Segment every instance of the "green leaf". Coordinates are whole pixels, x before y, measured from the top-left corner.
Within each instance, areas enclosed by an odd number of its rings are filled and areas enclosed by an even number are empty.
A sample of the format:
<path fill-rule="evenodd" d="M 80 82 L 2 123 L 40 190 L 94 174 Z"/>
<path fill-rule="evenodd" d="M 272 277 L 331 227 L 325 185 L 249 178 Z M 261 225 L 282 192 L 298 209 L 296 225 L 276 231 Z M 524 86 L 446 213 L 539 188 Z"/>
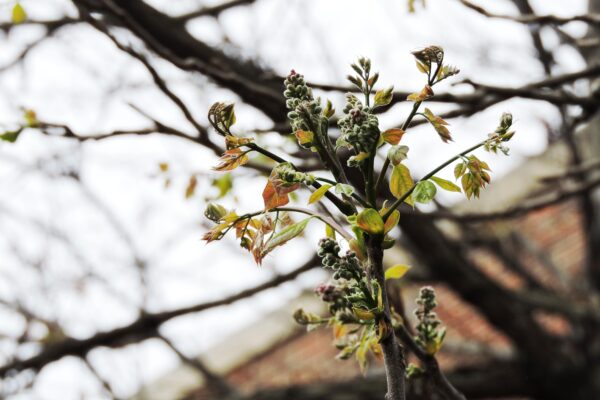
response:
<path fill-rule="evenodd" d="M 376 92 L 374 99 L 374 107 L 383 106 L 390 104 L 393 98 L 393 87 L 384 90 L 380 90 Z"/>
<path fill-rule="evenodd" d="M 385 280 L 395 279 L 399 279 L 402 278 L 411 267 L 408 265 L 400 264 L 394 266 L 390 268 L 385 271 Z"/>
<path fill-rule="evenodd" d="M 382 234 L 384 231 L 384 223 L 381 217 L 377 211 L 373 209 L 369 208 L 362 211 L 357 215 L 356 223 L 359 228 L 366 232 L 370 234 Z"/>
<path fill-rule="evenodd" d="M 424 203 L 429 203 L 435 197 L 437 190 L 435 185 L 431 181 L 427 180 L 428 181 L 422 181 L 417 184 L 412 194 L 412 197 L 415 202 Z"/>
<path fill-rule="evenodd" d="M 14 6 L 12 10 L 12 22 L 15 24 L 19 24 L 23 22 L 27 19 L 27 14 L 25 10 L 18 1 Z"/>
<path fill-rule="evenodd" d="M 226 173 L 212 181 L 211 185 L 219 190 L 219 194 L 217 198 L 222 198 L 227 195 L 233 186 L 233 181 L 230 173 Z"/>
<path fill-rule="evenodd" d="M 312 204 L 320 200 L 332 186 L 331 184 L 325 184 L 313 192 L 309 198 L 308 203 L 308 204 Z"/>
<path fill-rule="evenodd" d="M 335 192 L 338 194 L 343 194 L 347 196 L 351 196 L 354 192 L 354 187 L 350 185 L 346 184 L 338 183 L 335 187 Z"/>
<path fill-rule="evenodd" d="M 275 248 L 282 245 L 301 234 L 309 222 L 313 217 L 310 217 L 297 223 L 290 225 L 284 229 L 274 234 L 267 242 L 261 250 L 261 260 L 265 256 Z"/>
<path fill-rule="evenodd" d="M 460 187 L 450 181 L 437 177 L 436 178 L 435 176 L 430 179 L 433 181 L 441 188 L 448 191 L 453 192 L 459 192 L 460 194 L 461 190 Z"/>
<path fill-rule="evenodd" d="M 21 132 L 22 132 L 22 128 L 19 129 L 14 131 L 7 131 L 2 134 L 0 134 L 0 140 L 1 140 L 12 143 L 16 142 Z"/>
<path fill-rule="evenodd" d="M 414 183 L 409 170 L 404 164 L 399 164 L 393 168 L 392 174 L 390 180 L 390 190 L 393 195 L 397 198 L 399 198 L 411 189 Z M 404 202 L 414 207 L 414 203 L 411 197 L 407 197 Z"/>

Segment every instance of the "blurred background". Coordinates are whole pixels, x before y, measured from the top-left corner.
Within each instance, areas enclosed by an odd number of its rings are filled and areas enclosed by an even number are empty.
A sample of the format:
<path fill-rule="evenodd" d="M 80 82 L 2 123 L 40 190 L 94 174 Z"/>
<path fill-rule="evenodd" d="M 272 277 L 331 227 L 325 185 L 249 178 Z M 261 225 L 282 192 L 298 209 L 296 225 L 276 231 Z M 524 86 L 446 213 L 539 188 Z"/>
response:
<path fill-rule="evenodd" d="M 462 2 L 457 0 L 414 1 L 186 0 L 46 0 L 0 1 L 0 130 L 0 288 L 0 399 L 224 399 L 234 394 L 276 399 L 332 398 L 345 390 L 359 399 L 382 398 L 381 366 L 376 359 L 364 378 L 354 360 L 338 361 L 328 328 L 308 333 L 290 317 L 296 307 L 326 313 L 312 289 L 330 277 L 315 264 L 314 250 L 325 229 L 311 223 L 303 237 L 272 253 L 259 268 L 232 237 L 207 245 L 200 239 L 211 226 L 202 213 L 210 200 L 243 213 L 262 209 L 263 174 L 273 166 L 260 157 L 252 158 L 256 168 L 239 168 L 232 174 L 212 171 L 225 144 L 208 126 L 207 111 L 216 100 L 236 103 L 236 132 L 256 136 L 257 142 L 314 170 L 316 161 L 300 154 L 285 121 L 281 83 L 292 68 L 304 75 L 323 99 L 330 99 L 341 115 L 350 64 L 360 56 L 369 57 L 380 76 L 378 88 L 395 86 L 395 104 L 379 117 L 383 128 L 400 126 L 413 105 L 404 98 L 425 84 L 410 52 L 432 44 L 444 47 L 446 61 L 462 71 L 439 85 L 428 107 L 448 120 L 455 141 L 447 145 L 424 123 L 412 127 L 402 141 L 411 148 L 407 164 L 417 179 L 448 158 L 485 138 L 497 125 L 502 111 L 512 112 L 516 131 L 509 156 L 481 153 L 493 170 L 491 186 L 477 199 L 466 202 L 460 194 L 439 193 L 436 203 L 406 213 L 394 234 L 398 240 L 386 263 L 411 263 L 411 271 L 392 289 L 411 318 L 418 287 L 428 284 L 438 290 L 439 316 L 449 330 L 439 361 L 469 398 L 598 398 L 599 355 L 600 223 L 597 194 L 600 146 L 597 132 L 595 83 L 600 2 L 524 0 Z M 301 189 L 294 201 L 304 206 L 311 192 Z M 15 141 L 5 135 L 25 125 Z M 454 181 L 450 168 L 440 175 Z M 35 112 L 35 124 L 23 120 Z"/>

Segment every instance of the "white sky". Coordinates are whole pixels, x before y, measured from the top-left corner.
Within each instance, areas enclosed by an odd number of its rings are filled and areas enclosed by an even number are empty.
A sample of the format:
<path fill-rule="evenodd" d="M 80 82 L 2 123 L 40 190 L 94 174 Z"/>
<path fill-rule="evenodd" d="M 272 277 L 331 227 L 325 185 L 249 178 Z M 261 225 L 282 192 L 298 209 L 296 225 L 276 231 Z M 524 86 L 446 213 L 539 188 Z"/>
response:
<path fill-rule="evenodd" d="M 312 223 L 307 238 L 287 247 L 271 256 L 260 269 L 232 240 L 206 245 L 202 243 L 204 198 L 216 195 L 207 178 L 200 178 L 198 194 L 186 202 L 182 195 L 190 172 L 216 177 L 210 169 L 217 159 L 207 150 L 178 139 L 156 136 L 140 138 L 130 137 L 80 144 L 27 131 L 16 144 L 0 143 L 0 300 L 18 301 L 46 318 L 58 320 L 68 335 L 84 338 L 97 331 L 124 325 L 136 318 L 140 304 L 152 311 L 166 310 L 220 297 L 268 279 L 277 271 L 292 270 L 306 259 L 308 241 L 313 246 L 323 229 Z M 409 51 L 433 43 L 446 48 L 446 61 L 461 68 L 461 77 L 482 82 L 514 86 L 544 77 L 525 27 L 505 21 L 485 19 L 452 0 L 430 0 L 427 8 L 409 16 L 404 1 L 304 0 L 258 0 L 256 4 L 224 13 L 219 24 L 207 17 L 188 25 L 193 34 L 211 44 L 220 46 L 225 36 L 232 43 L 225 48 L 259 60 L 283 75 L 293 67 L 311 81 L 343 84 L 351 62 L 359 55 L 369 56 L 381 74 L 380 88 L 393 84 L 398 90 L 418 90 L 424 84 Z M 68 124 L 78 133 L 101 133 L 112 129 L 147 126 L 147 122 L 126 104 L 132 103 L 159 120 L 193 132 L 176 108 L 155 89 L 143 67 L 114 48 L 105 37 L 88 27 L 67 27 L 37 47 L 21 65 L 0 74 L 0 125 L 8 128 L 21 118 L 20 107 L 34 108 L 41 120 Z M 455 143 L 444 146 L 428 127 L 412 129 L 405 142 L 411 149 L 408 164 L 416 177 L 423 174 L 443 160 L 492 131 L 502 110 L 514 113 L 518 135 L 512 143 L 511 158 L 486 156 L 498 177 L 511 169 L 524 157 L 541 152 L 545 144 L 545 123 L 557 122 L 557 112 L 546 104 L 512 99 L 471 118 L 450 121 Z M 278 289 L 237 305 L 171 321 L 163 329 L 187 354 L 195 354 L 298 293 L 304 287 L 312 287 L 325 276 L 316 271 Z M 92 362 L 122 397 L 136 392 L 141 382 L 152 380 L 174 367 L 179 361 L 161 343 L 149 342 L 119 350 L 99 350 L 92 353 Z M 103 396 L 98 384 L 78 359 L 64 359 L 43 369 L 32 389 L 10 399 L 99 399 Z M 192 77 L 161 61 L 154 63 L 204 124 L 207 108 L 215 101 L 237 100 L 234 95 L 197 76 Z M 260 208 L 263 180 L 241 172 L 234 192 L 221 203 L 245 211 Z M 1 37 L 0 66 L 9 63 L 25 44 L 40 36 L 41 30 L 22 26 Z M 21 2 L 32 18 L 51 18 L 75 11 L 68 1 L 26 0 Z M 586 1 L 531 1 L 536 11 L 570 15 L 585 11 Z M 237 106 L 238 130 L 269 126 L 269 121 L 247 106 Z M 23 320 L 0 305 L 0 334 L 13 337 L 22 333 Z M 174 15 L 213 2 L 154 0 L 150 2 Z M 584 63 L 567 48 L 556 48 L 560 64 L 557 73 L 580 69 Z M 403 121 L 408 106 L 400 105 L 381 118 L 383 127 Z M 157 173 L 159 161 L 170 163 L 173 185 L 166 191 Z M 509 1 L 481 2 L 492 12 L 515 13 Z M 134 262 L 135 256 L 148 261 L 145 294 Z M 0 338 L 0 364 L 15 352 L 13 341 Z M 74 168 L 80 172 L 83 188 L 59 174 Z M 0 2 L 0 19 L 8 20 L 13 1 Z M 450 80 L 435 90 L 466 91 L 464 86 L 452 87 Z M 585 27 L 574 23 L 565 29 L 580 36 Z M 552 32 L 543 32 L 549 47 L 558 46 Z M 123 233 L 134 242 L 136 256 L 123 243 Z M 343 95 L 330 95 L 338 110 L 343 109 Z M 22 346 L 17 355 L 33 354 L 35 347 Z M 439 113 L 447 108 L 436 103 L 429 108 Z M 116 217 L 116 226 L 103 210 Z M 44 335 L 40 326 L 31 335 Z"/>

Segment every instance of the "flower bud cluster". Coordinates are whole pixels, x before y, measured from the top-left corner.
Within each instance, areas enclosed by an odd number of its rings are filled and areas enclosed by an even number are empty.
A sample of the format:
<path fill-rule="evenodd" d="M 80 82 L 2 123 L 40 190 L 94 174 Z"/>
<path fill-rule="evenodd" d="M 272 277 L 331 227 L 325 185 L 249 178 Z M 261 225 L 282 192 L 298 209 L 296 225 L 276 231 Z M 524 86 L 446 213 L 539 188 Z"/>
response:
<path fill-rule="evenodd" d="M 418 306 L 417 310 L 415 310 L 415 314 L 419 322 L 416 328 L 418 333 L 416 340 L 417 343 L 431 353 L 430 349 L 436 346 L 440 341 L 440 332 L 437 330 L 441 323 L 433 309 L 437 306 L 435 290 L 431 287 L 422 287 L 416 302 Z"/>
<path fill-rule="evenodd" d="M 334 271 L 333 278 L 336 280 L 344 279 L 349 281 L 353 279 L 359 282 L 365 275 L 363 270 L 361 267 L 360 262 L 353 251 L 349 251 L 342 257 L 339 256 L 340 248 L 336 241 L 330 238 L 323 238 L 319 243 L 319 248 L 317 254 L 321 258 L 322 264 L 325 268 L 329 268 Z"/>
<path fill-rule="evenodd" d="M 347 298 L 348 294 L 348 287 L 341 286 L 337 286 L 330 284 L 322 284 L 315 289 L 315 293 L 325 302 L 329 304 L 329 311 L 332 315 L 336 315 L 338 313 L 350 313 L 351 307 L 352 306 L 350 302 Z"/>
<path fill-rule="evenodd" d="M 343 140 L 352 146 L 358 153 L 363 152 L 368 153 L 373 150 L 379 137 L 379 125 L 378 118 L 372 114 L 370 107 L 365 107 L 359 99 L 354 94 L 347 94 L 346 97 L 347 102 L 343 112 L 346 115 L 337 122 L 342 134 Z"/>
<path fill-rule="evenodd" d="M 287 162 L 285 163 L 281 163 L 275 167 L 274 171 L 279 179 L 285 184 L 289 184 L 290 185 L 299 183 L 303 183 L 307 185 L 311 185 L 315 182 L 315 177 L 310 174 L 301 172 L 296 170 L 291 163 Z"/>
<path fill-rule="evenodd" d="M 322 117 L 322 109 L 319 98 L 315 99 L 312 94 L 312 90 L 307 86 L 303 75 L 292 70 L 284 82 L 285 87 L 284 96 L 286 99 L 286 105 L 289 111 L 287 116 L 294 131 L 301 130 L 314 132 L 320 125 Z"/>
<path fill-rule="evenodd" d="M 342 319 L 353 320 L 353 307 L 357 305 L 369 305 L 365 308 L 372 306 L 373 300 L 370 295 L 366 297 L 369 292 L 365 273 L 361 266 L 360 262 L 353 251 L 349 251 L 343 256 L 338 255 L 341 249 L 336 241 L 331 238 L 323 238 L 319 243 L 318 255 L 321 259 L 323 267 L 334 270 L 333 278 L 335 283 L 322 285 L 317 288 L 316 292 L 325 302 L 329 303 L 330 312 Z"/>

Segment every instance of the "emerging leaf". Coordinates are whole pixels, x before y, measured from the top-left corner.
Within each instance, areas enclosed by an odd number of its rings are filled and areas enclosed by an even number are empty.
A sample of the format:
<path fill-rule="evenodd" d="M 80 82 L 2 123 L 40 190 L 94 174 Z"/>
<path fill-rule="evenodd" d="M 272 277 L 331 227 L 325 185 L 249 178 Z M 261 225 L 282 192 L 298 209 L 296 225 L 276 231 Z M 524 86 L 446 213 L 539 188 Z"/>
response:
<path fill-rule="evenodd" d="M 393 87 L 384 90 L 380 90 L 376 92 L 374 99 L 374 107 L 383 106 L 390 104 L 393 98 Z"/>
<path fill-rule="evenodd" d="M 320 200 L 332 186 L 331 184 L 325 184 L 313 192 L 309 198 L 308 203 L 308 204 L 312 204 Z"/>
<path fill-rule="evenodd" d="M 280 231 L 276 233 L 264 244 L 260 250 L 260 255 L 258 259 L 256 259 L 257 264 L 261 264 L 262 260 L 265 256 L 275 248 L 282 245 L 286 243 L 290 240 L 300 235 L 303 231 L 312 217 L 310 217 L 297 223 L 291 225 Z"/>
<path fill-rule="evenodd" d="M 247 151 L 243 152 L 240 148 L 235 148 L 226 151 L 219 159 L 219 163 L 216 167 L 212 168 L 217 171 L 229 171 L 247 163 L 249 160 L 247 156 Z"/>
<path fill-rule="evenodd" d="M 440 187 L 445 190 L 452 192 L 461 192 L 461 189 L 455 184 L 447 180 L 437 177 L 433 176 L 435 177 L 429 178 L 433 181 Z"/>
<path fill-rule="evenodd" d="M 425 74 L 428 74 L 430 70 L 430 66 L 429 66 L 418 60 L 416 60 L 416 64 L 419 71 Z"/>
<path fill-rule="evenodd" d="M 227 149 L 231 149 L 243 146 L 253 142 L 255 138 L 245 138 L 239 137 L 232 135 L 228 135 L 226 136 L 225 137 L 226 145 Z"/>
<path fill-rule="evenodd" d="M 382 133 L 382 137 L 384 141 L 392 145 L 396 145 L 398 144 L 405 133 L 405 131 L 401 129 L 397 128 L 392 128 L 394 129 L 389 129 Z"/>
<path fill-rule="evenodd" d="M 437 190 L 435 185 L 431 181 L 427 180 L 426 181 L 422 181 L 417 184 L 412 194 L 412 197 L 415 202 L 424 203 L 429 203 L 435 197 Z"/>
<path fill-rule="evenodd" d="M 314 134 L 313 132 L 301 130 L 296 130 L 295 135 L 298 141 L 299 145 L 305 148 L 307 148 L 311 147 L 314 141 Z"/>
<path fill-rule="evenodd" d="M 396 146 L 394 146 L 389 149 L 388 154 L 388 158 L 392 164 L 392 165 L 396 166 L 398 165 L 407 158 L 407 154 L 409 150 L 408 146 L 400 145 Z"/>
<path fill-rule="evenodd" d="M 338 194 L 343 194 L 347 196 L 351 196 L 354 192 L 354 187 L 350 185 L 346 184 L 338 183 L 335 187 L 335 192 Z"/>
<path fill-rule="evenodd" d="M 407 98 L 407 100 L 415 102 L 422 102 L 432 97 L 433 97 L 434 93 L 432 89 L 429 85 L 425 85 L 425 87 L 418 93 L 414 93 L 410 94 Z"/>
<path fill-rule="evenodd" d="M 289 191 L 282 190 L 282 186 L 276 186 L 272 179 L 269 179 L 264 189 L 262 194 L 265 206 L 265 210 L 268 210 L 288 204 L 289 198 L 288 194 L 289 192 L 298 188 L 299 184 L 294 185 L 289 187 Z"/>
<path fill-rule="evenodd" d="M 408 265 L 400 264 L 394 266 L 390 268 L 385 271 L 385 280 L 395 279 L 399 279 L 402 278 L 411 267 Z"/>
<path fill-rule="evenodd" d="M 364 231 L 370 234 L 380 234 L 384 233 L 384 223 L 381 217 L 377 211 L 373 209 L 369 208 L 362 211 L 357 215 L 356 222 L 357 226 Z"/>
<path fill-rule="evenodd" d="M 404 164 L 399 164 L 393 168 L 392 174 L 390 180 L 390 190 L 393 195 L 397 198 L 399 198 L 409 191 L 413 187 L 414 183 L 409 170 Z M 414 203 L 411 197 L 407 197 L 404 201 L 409 205 L 414 206 Z"/>
<path fill-rule="evenodd" d="M 454 169 L 454 173 L 455 179 L 457 179 L 463 175 L 466 171 L 467 166 L 466 165 L 464 162 L 461 162 L 457 164 Z"/>
<path fill-rule="evenodd" d="M 433 114 L 429 108 L 424 108 L 424 115 L 434 128 L 442 140 L 446 143 L 453 140 L 449 131 L 446 127 L 449 124 L 445 120 Z"/>

